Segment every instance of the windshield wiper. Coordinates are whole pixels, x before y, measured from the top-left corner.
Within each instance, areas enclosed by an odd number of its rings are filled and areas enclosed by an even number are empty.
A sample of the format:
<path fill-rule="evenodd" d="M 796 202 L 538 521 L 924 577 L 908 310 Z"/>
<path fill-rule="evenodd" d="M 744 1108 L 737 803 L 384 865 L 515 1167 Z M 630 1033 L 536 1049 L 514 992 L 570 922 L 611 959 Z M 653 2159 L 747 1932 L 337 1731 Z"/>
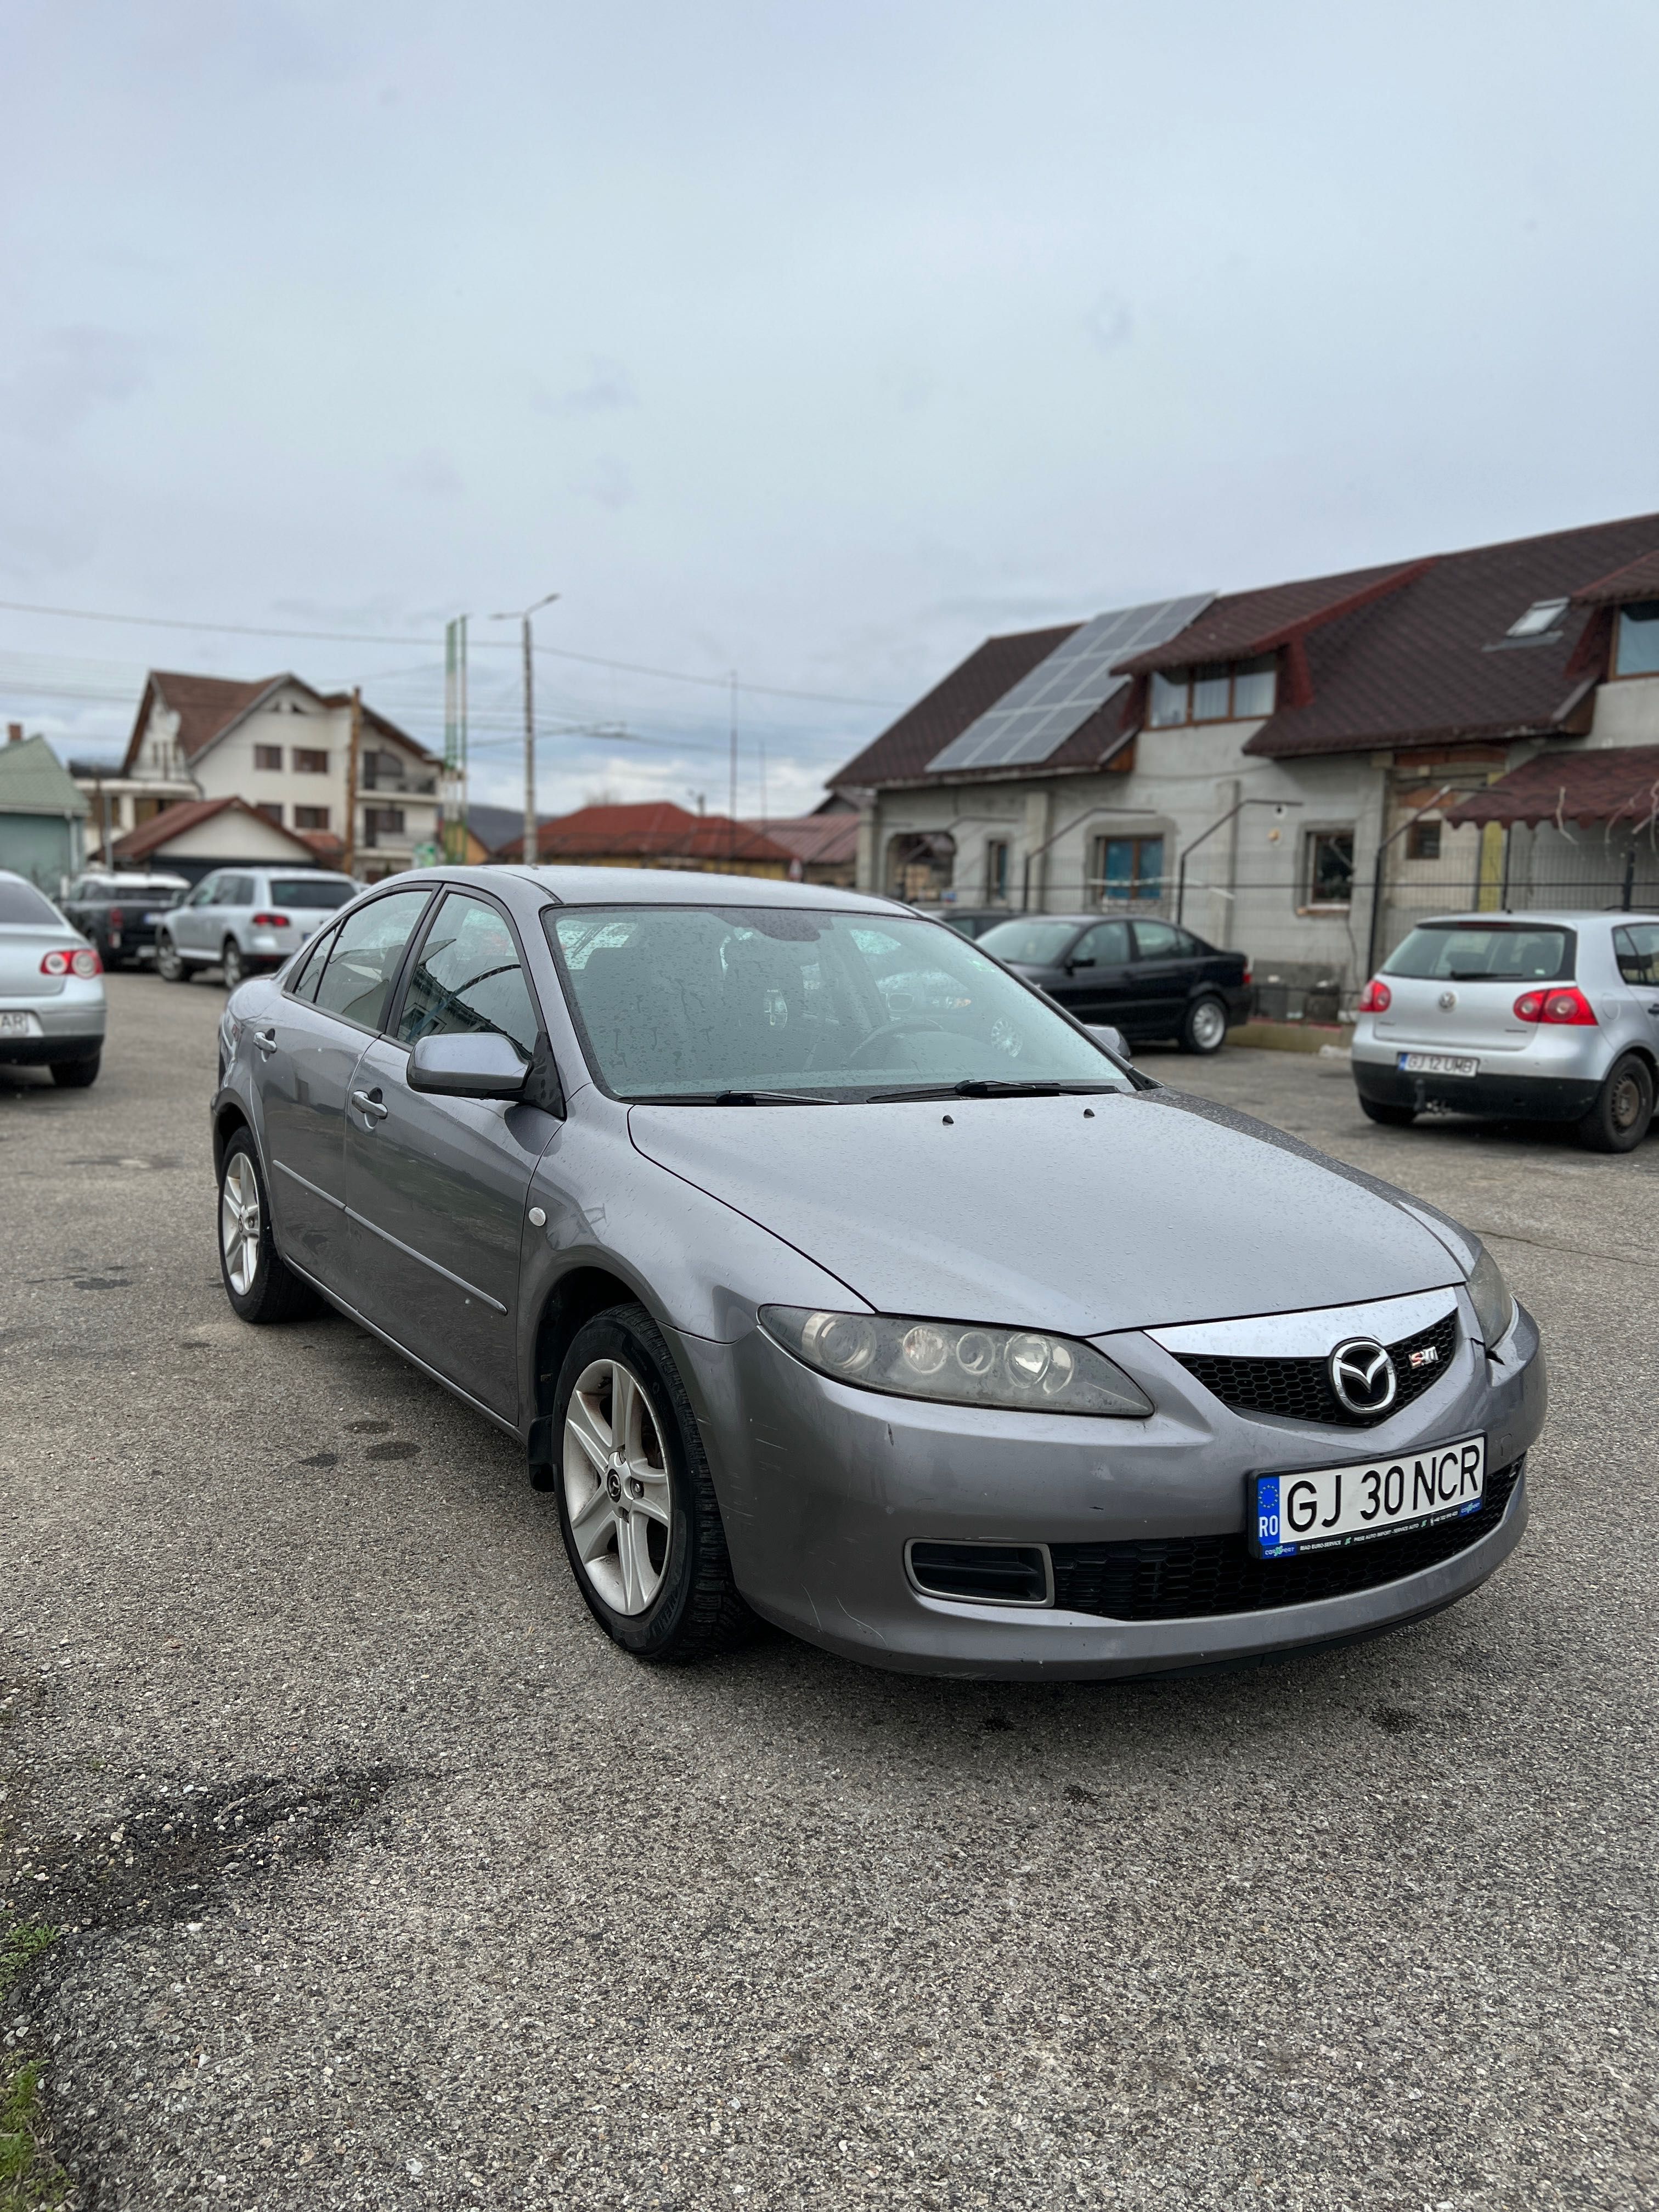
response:
<path fill-rule="evenodd" d="M 722 1091 L 714 1096 L 710 1103 L 728 1106 L 792 1105 L 823 1105 L 840 1103 L 834 1097 L 822 1094 L 800 1093 L 785 1091 L 732 1089 Z"/>
<path fill-rule="evenodd" d="M 1095 1083 L 1085 1080 L 1019 1080 L 969 1078 L 953 1084 L 868 1093 L 869 1103 L 921 1101 L 955 1097 L 1055 1097 L 1064 1095 L 1092 1095 L 1115 1091 L 1123 1087 L 1120 1085 Z"/>

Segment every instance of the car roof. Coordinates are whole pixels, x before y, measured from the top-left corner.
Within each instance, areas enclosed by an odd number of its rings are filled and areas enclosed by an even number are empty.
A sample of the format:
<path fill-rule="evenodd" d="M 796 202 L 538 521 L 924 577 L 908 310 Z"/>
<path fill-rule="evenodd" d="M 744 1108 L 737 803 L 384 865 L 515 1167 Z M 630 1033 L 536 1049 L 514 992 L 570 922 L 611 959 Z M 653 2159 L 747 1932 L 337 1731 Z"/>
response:
<path fill-rule="evenodd" d="M 216 872 L 230 874 L 257 873 L 296 878 L 315 878 L 335 882 L 356 880 L 338 870 L 325 870 L 268 861 L 251 864 L 227 864 Z"/>
<path fill-rule="evenodd" d="M 1644 908 L 1629 910 L 1603 908 L 1593 909 L 1556 909 L 1481 911 L 1455 911 L 1419 916 L 1413 927 L 1437 927 L 1469 924 L 1479 926 L 1563 926 L 1580 927 L 1599 923 L 1618 924 L 1659 921 L 1659 910 Z"/>
<path fill-rule="evenodd" d="M 444 867 L 403 872 L 374 888 L 443 882 L 500 890 L 507 883 L 535 887 L 562 905 L 770 906 L 821 909 L 830 908 L 896 917 L 913 912 L 903 902 L 835 887 L 757 877 L 688 871 L 584 866 L 526 866 L 512 864 L 485 867 Z"/>

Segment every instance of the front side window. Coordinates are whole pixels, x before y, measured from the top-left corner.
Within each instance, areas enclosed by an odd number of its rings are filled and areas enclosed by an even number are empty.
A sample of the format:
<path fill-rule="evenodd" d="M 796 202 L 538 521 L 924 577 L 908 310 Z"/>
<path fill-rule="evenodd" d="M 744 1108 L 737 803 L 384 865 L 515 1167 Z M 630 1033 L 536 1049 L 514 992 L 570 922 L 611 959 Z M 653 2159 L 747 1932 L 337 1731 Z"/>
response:
<path fill-rule="evenodd" d="M 1091 963 L 1099 967 L 1116 967 L 1125 965 L 1132 957 L 1128 923 L 1121 921 L 1113 921 L 1099 924 L 1089 930 L 1075 949 L 1073 961 Z"/>
<path fill-rule="evenodd" d="M 428 890 L 392 894 L 369 902 L 343 922 L 336 934 L 313 1000 L 318 1007 L 374 1031 L 383 1024 L 392 989 L 410 939 L 430 899 Z"/>
<path fill-rule="evenodd" d="M 210 875 L 200 884 L 186 902 L 190 907 L 198 908 L 216 903 L 218 900 L 222 879 L 216 875 Z"/>
<path fill-rule="evenodd" d="M 408 982 L 398 1027 L 398 1042 L 408 1046 L 427 1035 L 494 1032 L 506 1036 L 529 1060 L 540 1024 L 538 1011 L 512 933 L 503 915 L 487 901 L 453 891 L 446 897 L 428 933 Z"/>
<path fill-rule="evenodd" d="M 1620 677 L 1659 673 L 1659 599 L 1626 605 L 1619 611 L 1616 650 L 1615 673 Z"/>
<path fill-rule="evenodd" d="M 1384 963 L 1382 973 L 1407 978 L 1455 981 L 1497 981 L 1508 984 L 1571 979 L 1576 945 L 1573 932 L 1559 927 L 1446 922 L 1421 925 L 1413 930 Z"/>
<path fill-rule="evenodd" d="M 712 1103 L 726 1094 L 793 1093 L 852 1103 L 913 1086 L 948 1088 L 956 1082 L 1066 1082 L 1106 1089 L 1132 1088 L 1128 1079 L 1066 1019 L 957 934 L 920 920 L 791 908 L 550 908 L 543 920 L 595 1073 L 617 1097 Z M 1063 945 L 1077 934 L 1073 925 L 1049 923 Z"/>
<path fill-rule="evenodd" d="M 1621 975 L 1627 983 L 1647 988 L 1659 988 L 1659 924 L 1633 924 L 1614 931 L 1614 951 Z"/>
<path fill-rule="evenodd" d="M 319 933 L 303 951 L 294 970 L 289 988 L 294 996 L 313 1003 L 333 943 L 333 932 Z"/>
<path fill-rule="evenodd" d="M 1350 830 L 1308 832 L 1304 842 L 1304 904 L 1310 906 L 1350 906 L 1352 900 L 1353 870 L 1353 833 Z"/>

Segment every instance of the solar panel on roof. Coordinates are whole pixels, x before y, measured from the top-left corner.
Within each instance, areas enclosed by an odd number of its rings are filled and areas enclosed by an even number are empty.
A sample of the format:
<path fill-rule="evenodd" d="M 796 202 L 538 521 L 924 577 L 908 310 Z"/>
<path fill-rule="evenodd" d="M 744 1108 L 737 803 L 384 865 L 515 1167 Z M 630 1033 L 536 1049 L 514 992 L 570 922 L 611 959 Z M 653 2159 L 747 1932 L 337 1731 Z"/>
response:
<path fill-rule="evenodd" d="M 1129 678 L 1111 674 L 1112 664 L 1170 641 L 1212 603 L 1214 593 L 1202 593 L 1103 614 L 1082 626 L 930 762 L 926 772 L 1040 763 L 1050 757 L 1099 708 L 1124 688 Z"/>

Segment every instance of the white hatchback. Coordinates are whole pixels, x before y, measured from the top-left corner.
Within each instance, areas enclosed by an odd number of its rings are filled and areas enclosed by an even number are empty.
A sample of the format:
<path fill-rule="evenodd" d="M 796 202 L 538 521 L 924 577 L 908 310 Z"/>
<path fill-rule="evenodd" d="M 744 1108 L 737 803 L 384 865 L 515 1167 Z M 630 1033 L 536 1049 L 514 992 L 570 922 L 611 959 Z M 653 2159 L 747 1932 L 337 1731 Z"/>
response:
<path fill-rule="evenodd" d="M 1659 916 L 1652 913 L 1553 912 L 1463 915 L 1425 920 L 1392 953 L 1361 996 L 1353 1042 L 1353 1073 L 1362 1109 L 1375 1121 L 1405 1126 L 1426 1109 L 1449 1109 L 1491 1116 L 1572 1122 L 1582 1142 L 1595 1151 L 1626 1152 L 1638 1145 L 1649 1132 L 1659 1087 Z"/>

